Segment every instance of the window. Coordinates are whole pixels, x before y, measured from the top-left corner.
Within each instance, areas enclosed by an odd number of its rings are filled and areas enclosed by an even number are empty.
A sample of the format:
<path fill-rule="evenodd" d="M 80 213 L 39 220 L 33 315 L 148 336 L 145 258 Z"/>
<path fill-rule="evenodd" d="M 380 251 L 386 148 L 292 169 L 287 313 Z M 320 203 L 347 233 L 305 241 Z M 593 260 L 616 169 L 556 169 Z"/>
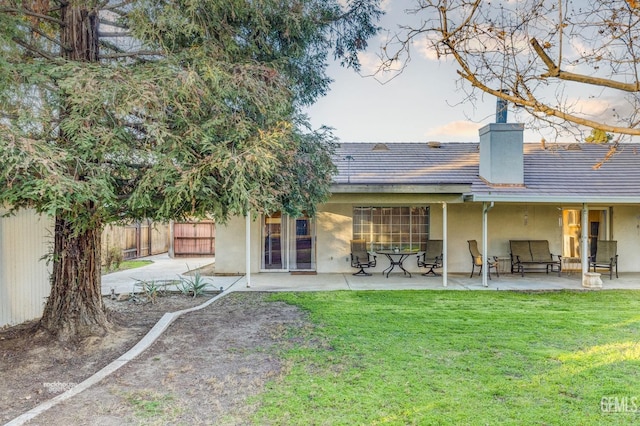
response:
<path fill-rule="evenodd" d="M 370 250 L 390 249 L 394 248 L 419 250 L 429 238 L 429 207 L 353 207 L 353 239 L 365 239 L 370 245 Z"/>

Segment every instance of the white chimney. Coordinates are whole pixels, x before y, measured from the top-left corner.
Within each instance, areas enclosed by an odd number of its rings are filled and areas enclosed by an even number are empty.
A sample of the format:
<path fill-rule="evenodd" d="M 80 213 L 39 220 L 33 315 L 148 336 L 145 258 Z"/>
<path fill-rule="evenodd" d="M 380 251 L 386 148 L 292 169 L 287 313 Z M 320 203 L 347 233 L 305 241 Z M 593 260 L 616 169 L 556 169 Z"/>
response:
<path fill-rule="evenodd" d="M 480 143 L 480 155 L 479 176 L 491 184 L 502 185 L 524 185 L 523 136 L 524 124 L 516 123 L 491 123 L 479 129 Z"/>

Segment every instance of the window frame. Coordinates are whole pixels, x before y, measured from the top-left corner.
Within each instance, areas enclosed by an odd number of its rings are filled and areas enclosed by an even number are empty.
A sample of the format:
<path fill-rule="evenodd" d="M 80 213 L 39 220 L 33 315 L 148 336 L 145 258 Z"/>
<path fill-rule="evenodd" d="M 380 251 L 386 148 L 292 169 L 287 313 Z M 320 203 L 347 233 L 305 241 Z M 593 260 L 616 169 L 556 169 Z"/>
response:
<path fill-rule="evenodd" d="M 430 206 L 426 205 L 400 206 L 353 206 L 352 215 L 353 224 L 352 229 L 353 239 L 365 239 L 369 245 L 369 250 L 374 251 L 398 248 L 402 250 L 422 250 L 430 234 Z"/>

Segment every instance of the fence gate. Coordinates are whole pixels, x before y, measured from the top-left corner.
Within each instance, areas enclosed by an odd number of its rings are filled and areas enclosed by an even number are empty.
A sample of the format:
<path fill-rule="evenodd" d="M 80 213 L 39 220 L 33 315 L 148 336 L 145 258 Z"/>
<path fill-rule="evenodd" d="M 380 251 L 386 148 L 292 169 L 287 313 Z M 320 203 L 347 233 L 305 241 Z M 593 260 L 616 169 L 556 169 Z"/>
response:
<path fill-rule="evenodd" d="M 140 257 L 149 256 L 151 253 L 151 225 L 149 220 L 145 220 L 125 226 L 124 231 L 125 232 L 124 239 L 125 245 L 123 249 L 123 259 L 132 259 Z"/>
<path fill-rule="evenodd" d="M 212 221 L 201 221 L 199 222 L 175 222 L 174 227 L 173 238 L 174 256 L 211 256 L 215 255 L 215 223 Z"/>

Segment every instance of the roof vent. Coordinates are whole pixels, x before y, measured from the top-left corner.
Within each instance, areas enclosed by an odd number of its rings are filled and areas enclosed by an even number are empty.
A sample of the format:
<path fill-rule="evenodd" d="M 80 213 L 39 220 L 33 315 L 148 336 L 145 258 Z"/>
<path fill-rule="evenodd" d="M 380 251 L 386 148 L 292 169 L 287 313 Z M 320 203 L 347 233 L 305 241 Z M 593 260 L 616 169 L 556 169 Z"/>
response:
<path fill-rule="evenodd" d="M 389 151 L 389 149 L 387 145 L 383 143 L 376 143 L 372 149 L 372 151 Z"/>
<path fill-rule="evenodd" d="M 566 146 L 566 150 L 574 151 L 578 151 L 582 150 L 580 144 L 576 143 L 571 143 Z"/>
<path fill-rule="evenodd" d="M 428 141 L 428 146 L 431 148 L 441 148 L 441 143 L 437 141 L 430 141 L 429 143 Z"/>

